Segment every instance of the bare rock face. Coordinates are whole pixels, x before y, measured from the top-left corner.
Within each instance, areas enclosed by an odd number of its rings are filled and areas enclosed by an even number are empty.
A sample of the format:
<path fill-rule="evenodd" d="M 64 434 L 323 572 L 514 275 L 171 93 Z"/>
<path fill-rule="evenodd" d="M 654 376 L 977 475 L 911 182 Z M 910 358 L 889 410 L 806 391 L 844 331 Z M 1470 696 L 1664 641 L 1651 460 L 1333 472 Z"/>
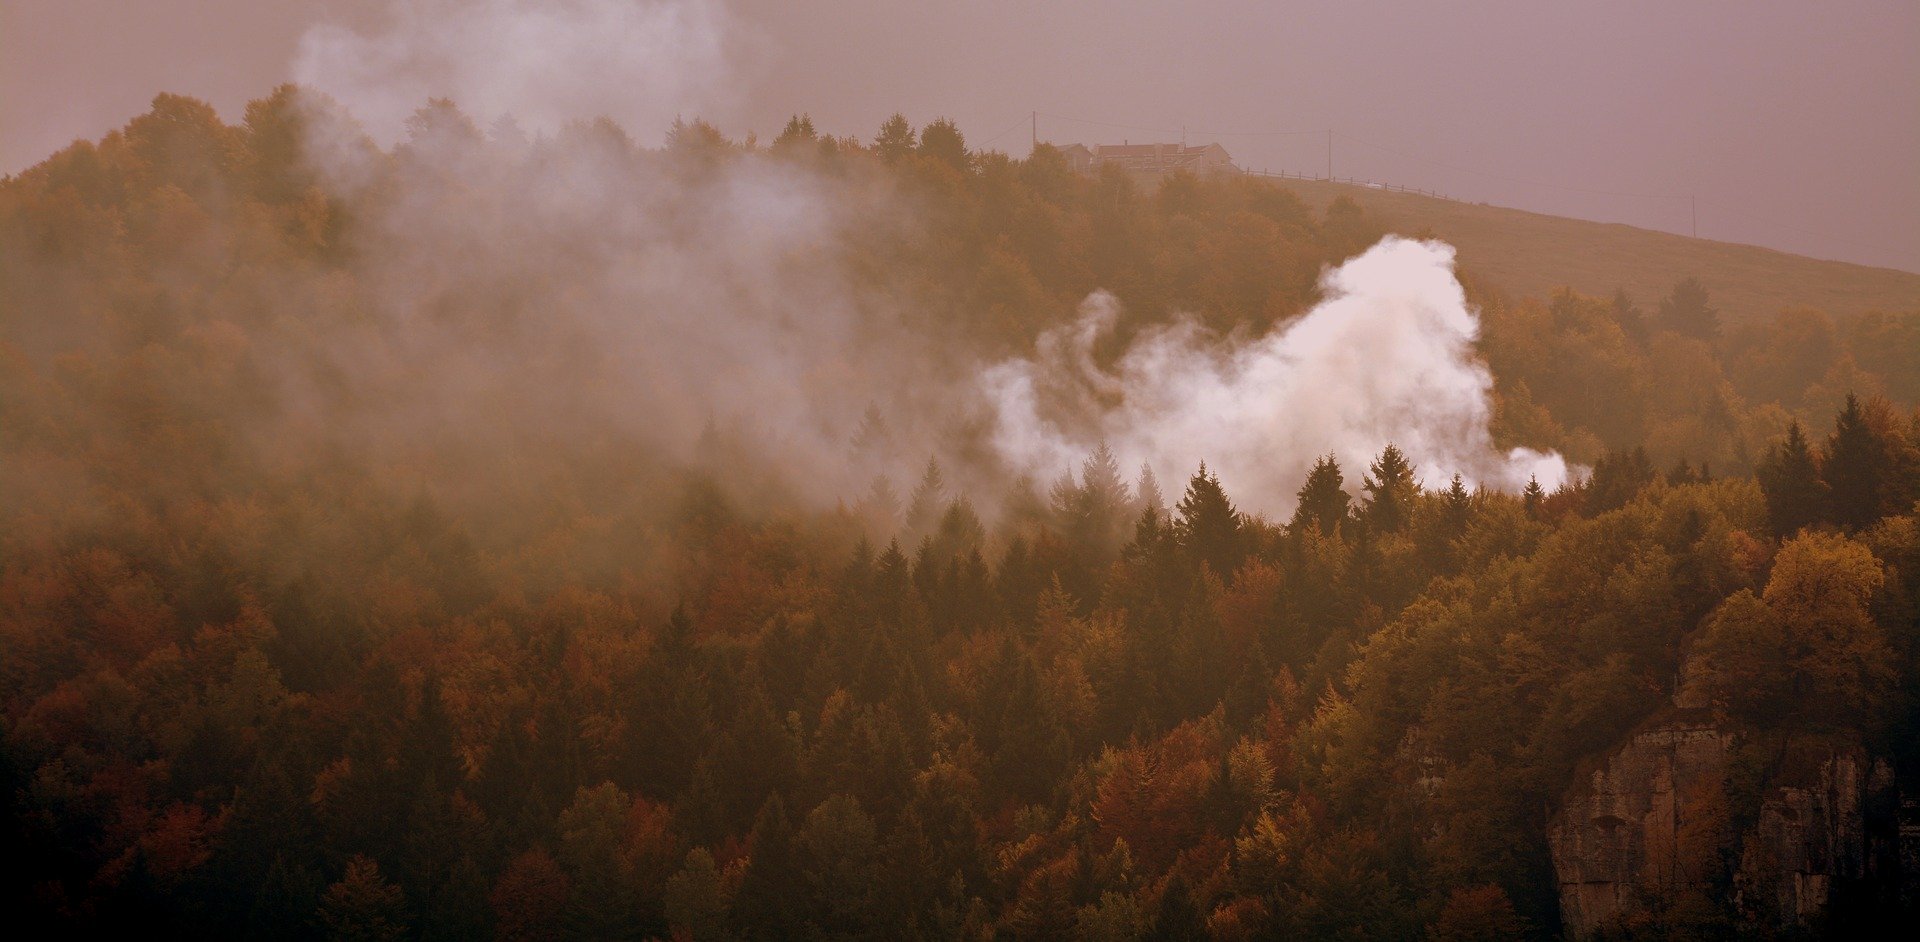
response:
<path fill-rule="evenodd" d="M 1858 745 L 1836 736 L 1801 734 L 1778 737 L 1772 746 L 1736 752 L 1737 735 L 1703 711 L 1681 709 L 1639 731 L 1584 773 L 1569 791 L 1548 836 L 1560 890 L 1562 920 L 1569 935 L 1577 938 L 1615 927 L 1659 930 L 1728 913 L 1748 926 L 1788 929 L 1810 925 L 1825 911 L 1839 884 L 1869 878 L 1868 793 L 1892 785 L 1883 764 L 1873 764 Z"/>
<path fill-rule="evenodd" d="M 1867 852 L 1865 802 L 1869 764 L 1859 748 L 1815 743 L 1795 748 L 1761 804 L 1757 820 L 1745 836 L 1735 880 L 1737 898 L 1744 912 L 1761 924 L 1785 927 L 1809 923 L 1831 901 L 1835 881 L 1866 878 Z"/>
<path fill-rule="evenodd" d="M 1673 898 L 1689 890 L 1705 891 L 1707 874 L 1694 872 L 1682 858 L 1681 839 L 1692 819 L 1696 794 L 1723 781 L 1732 737 L 1709 722 L 1675 721 L 1639 731 L 1574 786 L 1548 835 L 1560 890 L 1562 919 L 1570 934 L 1583 935 L 1606 926 L 1635 922 L 1647 917 L 1654 901 Z"/>

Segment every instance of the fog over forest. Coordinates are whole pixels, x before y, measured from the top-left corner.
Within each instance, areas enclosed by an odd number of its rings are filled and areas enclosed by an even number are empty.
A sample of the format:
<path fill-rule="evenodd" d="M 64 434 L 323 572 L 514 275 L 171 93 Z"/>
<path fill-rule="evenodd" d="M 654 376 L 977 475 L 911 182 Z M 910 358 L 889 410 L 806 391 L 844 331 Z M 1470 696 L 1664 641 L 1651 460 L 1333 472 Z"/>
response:
<path fill-rule="evenodd" d="M 1881 937 L 1914 917 L 1920 886 L 1920 293 L 1897 273 L 1508 210 L 1365 185 L 1261 176 L 1202 142 L 997 144 L 990 128 L 930 115 L 917 81 L 871 127 L 832 124 L 833 101 L 753 135 L 722 120 L 762 108 L 781 16 L 715 0 L 418 0 L 303 27 L 285 68 L 232 113 L 162 85 L 134 118 L 54 149 L 0 182 L 0 824 L 15 865 L 0 894 L 26 925 L 95 933 L 334 939 L 1776 939 Z M 1479 267 L 1494 245 L 1501 273 L 1581 262 L 1617 288 L 1529 290 Z"/>

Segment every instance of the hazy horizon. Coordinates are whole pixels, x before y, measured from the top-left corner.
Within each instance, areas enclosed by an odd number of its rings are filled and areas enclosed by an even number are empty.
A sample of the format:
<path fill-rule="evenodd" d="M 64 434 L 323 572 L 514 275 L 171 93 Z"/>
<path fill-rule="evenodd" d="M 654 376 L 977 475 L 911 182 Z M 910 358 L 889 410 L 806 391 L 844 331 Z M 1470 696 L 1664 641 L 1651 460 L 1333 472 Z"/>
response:
<path fill-rule="evenodd" d="M 1920 272 L 1920 106 L 1920 6 L 1863 0 L 1815 9 L 1784 3 L 1611 4 L 1601 9 L 1561 9 L 1493 0 L 1410 10 L 1377 3 L 1277 7 L 1237 1 L 1185 5 L 1058 3 L 1039 9 L 998 1 L 924 9 L 853 0 L 806 5 L 731 0 L 727 63 L 733 86 L 726 101 L 700 110 L 730 135 L 770 138 L 791 113 L 808 112 L 823 132 L 867 138 L 895 110 L 919 125 L 942 115 L 956 120 L 973 146 L 1025 155 L 1036 111 L 1040 140 L 1093 143 L 1176 138 L 1223 143 L 1242 167 L 1324 172 L 1330 127 L 1335 174 L 1431 189 L 1465 200 L 1688 234 L 1697 197 L 1699 237 Z M 302 37 L 321 25 L 371 30 L 392 4 L 298 0 L 117 3 L 9 0 L 0 6 L 0 171 L 16 173 L 78 138 L 96 139 L 139 113 L 162 90 L 206 99 L 235 122 L 248 101 L 293 78 Z M 635 139 L 654 144 L 665 128 L 631 127 Z"/>

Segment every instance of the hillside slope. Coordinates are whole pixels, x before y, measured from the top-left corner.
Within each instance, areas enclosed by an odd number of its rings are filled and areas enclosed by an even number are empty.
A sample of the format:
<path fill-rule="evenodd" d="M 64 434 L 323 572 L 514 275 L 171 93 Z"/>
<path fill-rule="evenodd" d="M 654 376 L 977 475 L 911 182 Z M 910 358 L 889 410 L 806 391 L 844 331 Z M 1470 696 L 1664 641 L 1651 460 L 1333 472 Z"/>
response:
<path fill-rule="evenodd" d="M 1872 310 L 1892 312 L 1920 309 L 1920 274 L 1806 257 L 1750 245 L 1697 239 L 1615 223 L 1601 223 L 1346 184 L 1291 180 L 1281 183 L 1318 210 L 1340 195 L 1349 196 L 1371 215 L 1398 232 L 1431 233 L 1456 245 L 1463 270 L 1479 275 L 1514 296 L 1546 297 L 1555 287 L 1568 286 L 1586 294 L 1609 295 L 1621 287 L 1648 309 L 1676 282 L 1690 275 L 1702 279 L 1728 324 L 1749 323 L 1786 307 L 1811 306 L 1841 319 Z"/>

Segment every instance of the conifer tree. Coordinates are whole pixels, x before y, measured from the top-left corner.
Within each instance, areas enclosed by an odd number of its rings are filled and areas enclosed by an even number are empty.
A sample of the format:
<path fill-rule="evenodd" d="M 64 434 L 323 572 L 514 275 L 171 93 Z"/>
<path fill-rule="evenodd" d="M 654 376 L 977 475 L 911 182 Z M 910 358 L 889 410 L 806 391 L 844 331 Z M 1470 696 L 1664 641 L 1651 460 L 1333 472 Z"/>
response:
<path fill-rule="evenodd" d="M 1769 522 L 1775 536 L 1784 539 L 1819 521 L 1825 512 L 1828 500 L 1827 486 L 1821 478 L 1817 457 L 1813 452 L 1798 421 L 1790 424 L 1785 442 L 1774 444 L 1755 472 L 1767 503 Z"/>
<path fill-rule="evenodd" d="M 903 527 L 903 533 L 909 545 L 913 545 L 932 532 L 947 503 L 945 482 L 937 458 L 930 457 L 921 479 L 911 495 Z"/>
<path fill-rule="evenodd" d="M 970 159 L 963 135 L 957 125 L 949 119 L 941 118 L 933 121 L 921 130 L 918 152 L 923 156 L 938 160 L 964 173 L 969 169 Z"/>
<path fill-rule="evenodd" d="M 1207 564 L 1219 578 L 1230 581 L 1244 554 L 1240 516 L 1232 505 L 1216 477 L 1209 473 L 1204 463 L 1190 480 L 1185 494 L 1176 507 L 1175 530 L 1180 546 L 1194 562 Z"/>
<path fill-rule="evenodd" d="M 1717 310 L 1709 305 L 1708 291 L 1696 277 L 1689 277 L 1676 284 L 1670 293 L 1660 302 L 1659 315 L 1664 327 L 1682 335 L 1714 344 L 1720 339 L 1720 328 Z"/>
<path fill-rule="evenodd" d="M 1463 534 L 1471 520 L 1473 505 L 1472 496 L 1465 487 L 1462 475 L 1457 473 L 1451 478 L 1448 490 L 1444 494 L 1446 514 L 1449 532 L 1456 536 Z"/>
<path fill-rule="evenodd" d="M 983 545 L 985 538 L 984 528 L 971 503 L 964 495 L 949 503 L 931 537 L 934 559 L 943 566 L 949 561 L 976 551 Z"/>
<path fill-rule="evenodd" d="M 874 150 L 885 162 L 892 163 L 913 152 L 916 146 L 914 130 L 903 114 L 895 113 L 883 123 L 874 141 Z"/>
<path fill-rule="evenodd" d="M 1823 471 L 1829 490 L 1830 519 L 1847 530 L 1859 530 L 1871 525 L 1880 515 L 1885 474 L 1885 450 L 1869 423 L 1864 404 L 1854 394 L 1849 394 L 1828 441 Z"/>
<path fill-rule="evenodd" d="M 1096 558 L 1108 559 L 1125 540 L 1127 526 L 1131 523 L 1128 488 L 1121 478 L 1118 464 L 1106 442 L 1102 441 L 1082 465 L 1079 508 L 1082 545 L 1094 551 Z"/>
<path fill-rule="evenodd" d="M 1586 483 L 1583 510 L 1587 515 L 1595 515 L 1623 507 L 1634 499 L 1642 489 L 1656 480 L 1656 473 L 1642 446 L 1631 450 L 1611 452 L 1596 462 L 1592 475 Z"/>
<path fill-rule="evenodd" d="M 1388 444 L 1369 468 L 1369 475 L 1363 478 L 1362 487 L 1367 495 L 1364 503 L 1363 518 L 1370 527 L 1380 533 L 1394 533 L 1404 529 L 1410 520 L 1414 498 L 1418 491 L 1414 468 L 1396 446 Z"/>
<path fill-rule="evenodd" d="M 1135 509 L 1134 518 L 1138 518 L 1141 512 L 1150 511 L 1157 515 L 1163 515 L 1166 511 L 1164 496 L 1156 477 L 1150 465 L 1142 463 L 1141 471 L 1135 490 Z"/>
<path fill-rule="evenodd" d="M 322 901 L 319 918 L 330 938 L 360 942 L 396 942 L 409 936 L 404 897 L 401 889 L 383 878 L 375 861 L 363 856 L 356 856 L 349 861 L 343 878 L 329 887 Z"/>
<path fill-rule="evenodd" d="M 735 898 L 735 910 L 747 938 L 754 940 L 777 940 L 798 937 L 799 929 L 794 894 L 801 885 L 802 876 L 795 846 L 794 828 L 781 795 L 776 791 L 761 806 L 750 833 L 748 863 Z"/>
<path fill-rule="evenodd" d="M 1324 534 L 1333 535 L 1346 517 L 1350 499 L 1343 487 L 1343 478 L 1336 459 L 1331 454 L 1317 459 L 1297 497 L 1298 503 L 1290 527 L 1297 531 L 1316 524 Z"/>
<path fill-rule="evenodd" d="M 772 144 L 777 149 L 816 142 L 818 136 L 809 114 L 793 115 Z"/>

